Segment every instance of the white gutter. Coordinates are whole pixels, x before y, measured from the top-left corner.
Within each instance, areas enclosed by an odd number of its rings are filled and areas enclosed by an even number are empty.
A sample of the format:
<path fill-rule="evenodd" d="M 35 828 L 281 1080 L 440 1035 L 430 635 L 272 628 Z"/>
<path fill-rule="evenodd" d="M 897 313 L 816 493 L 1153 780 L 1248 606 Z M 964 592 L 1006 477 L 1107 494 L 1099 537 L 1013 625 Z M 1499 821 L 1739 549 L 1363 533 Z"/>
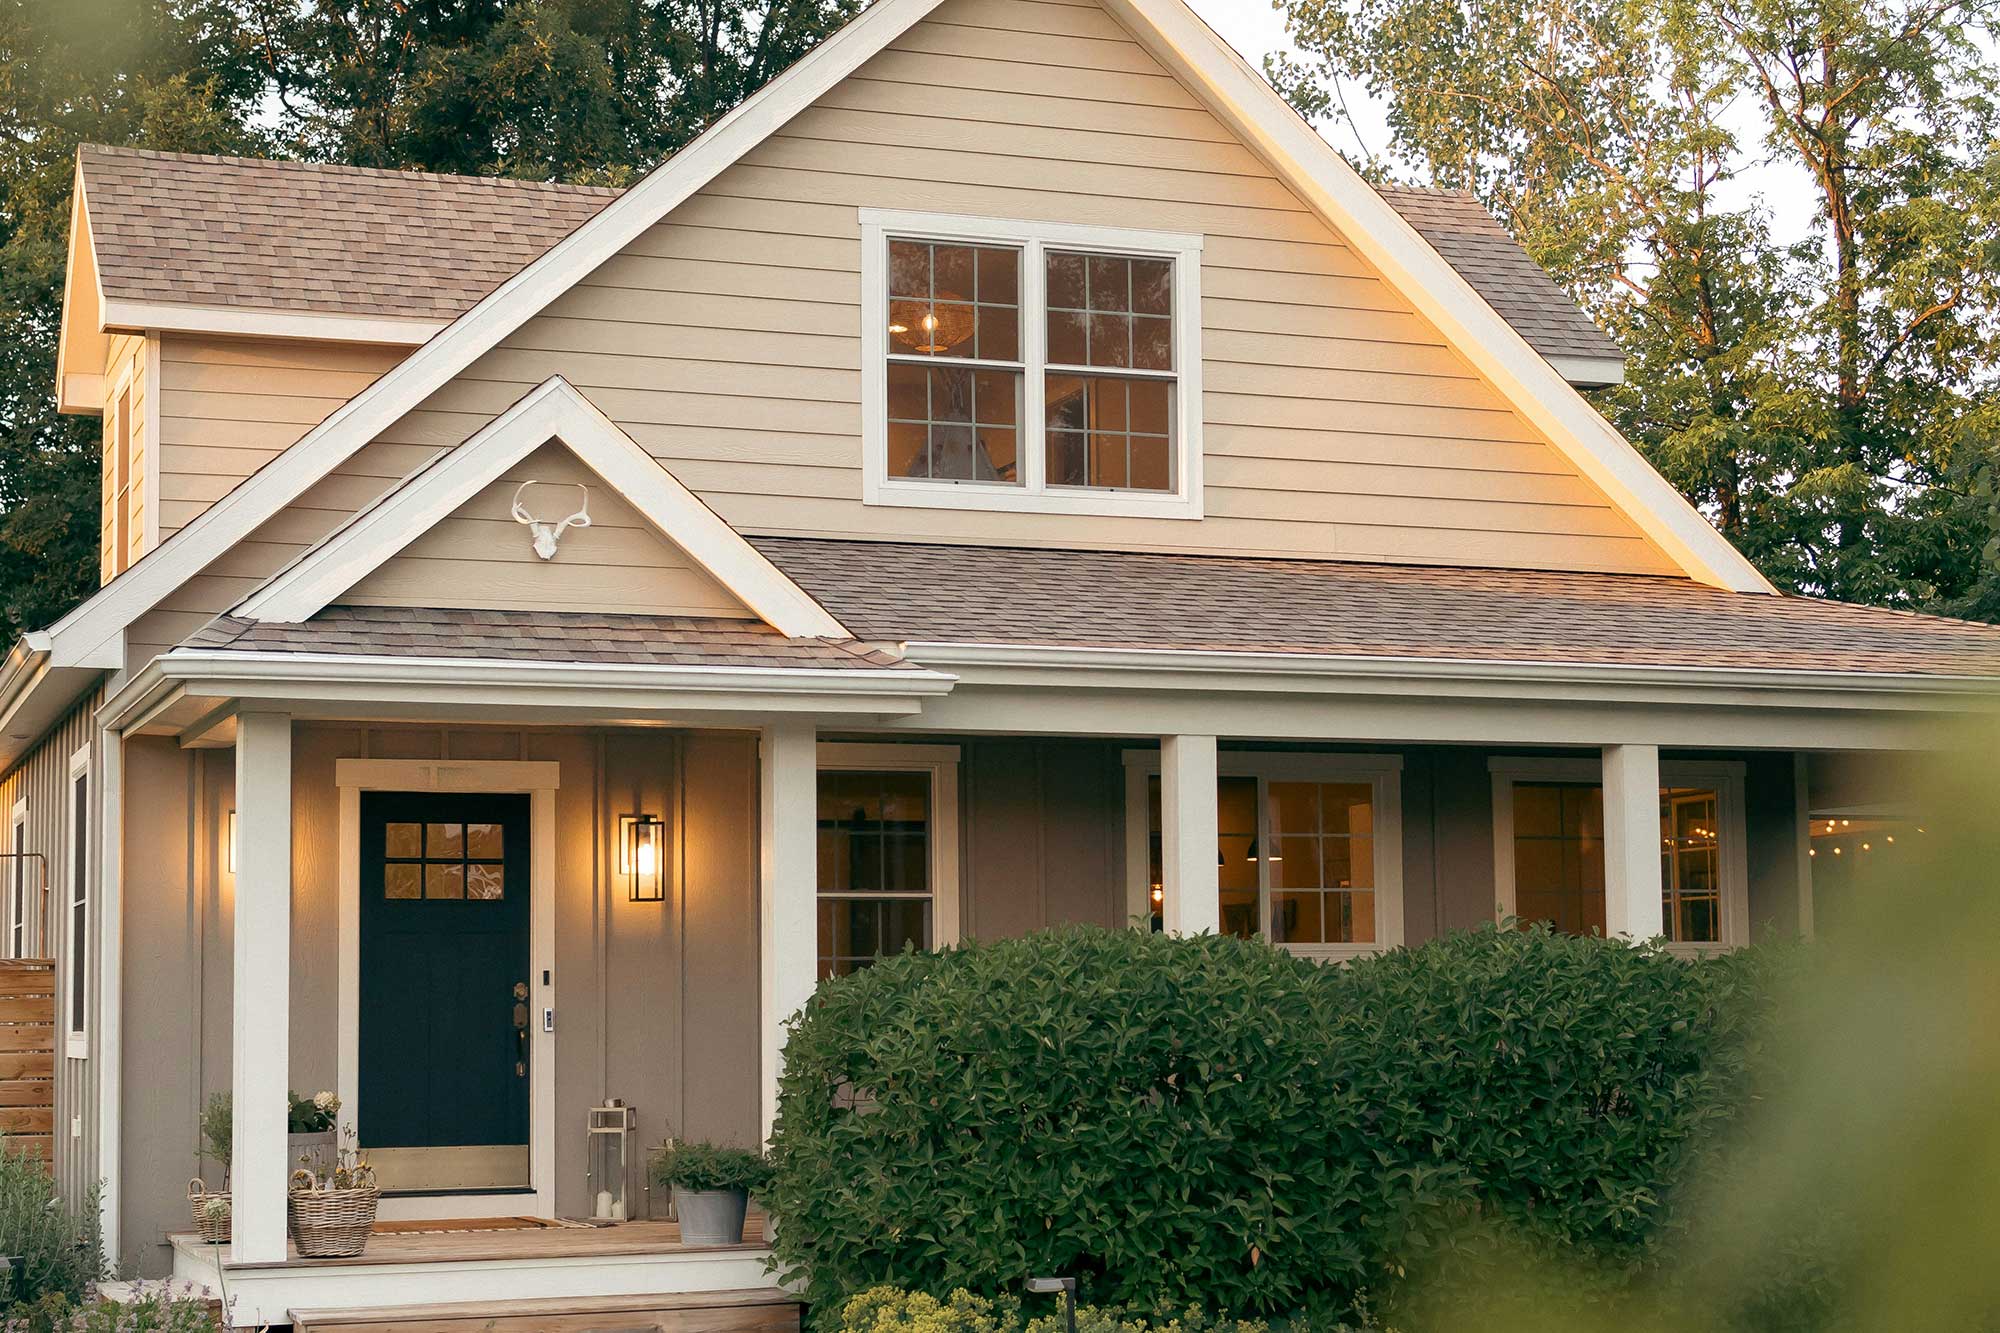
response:
<path fill-rule="evenodd" d="M 1945 699 L 1988 697 L 2000 705 L 2000 675 L 1948 676 L 1913 673 L 1847 672 L 1778 668 L 1747 668 L 1410 657 L 1217 650 L 1115 648 L 913 640 L 904 645 L 909 660 L 945 667 L 1045 668 L 1084 673 L 1208 674 L 1247 677 L 1299 678 L 1302 687 L 1309 680 L 1364 682 L 1378 680 L 1505 684 L 1682 686 L 1694 688 L 1930 696 Z"/>

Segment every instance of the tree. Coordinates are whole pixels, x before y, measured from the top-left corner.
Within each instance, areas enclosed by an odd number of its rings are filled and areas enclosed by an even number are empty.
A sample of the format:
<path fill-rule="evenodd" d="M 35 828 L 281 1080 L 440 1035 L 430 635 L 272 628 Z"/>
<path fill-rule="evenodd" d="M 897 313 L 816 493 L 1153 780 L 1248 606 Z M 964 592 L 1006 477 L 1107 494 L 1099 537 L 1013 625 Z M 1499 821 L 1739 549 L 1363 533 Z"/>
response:
<path fill-rule="evenodd" d="M 1628 383 L 1597 395 L 1598 406 L 1780 586 L 1852 599 L 2000 617 L 2000 542 L 1995 542 L 1995 369 L 2000 366 L 2000 160 L 1995 154 L 1994 72 L 1983 51 L 1992 0 L 1558 0 L 1545 6 L 1465 5 L 1452 0 L 1285 0 L 1291 34 L 1307 58 L 1273 63 L 1274 80 L 1307 115 L 1335 113 L 1343 80 L 1356 80 L 1387 103 L 1398 157 L 1433 182 L 1474 190 L 1628 350 Z M 1778 237 L 1756 181 L 1812 190 L 1817 212 L 1808 236 Z"/>

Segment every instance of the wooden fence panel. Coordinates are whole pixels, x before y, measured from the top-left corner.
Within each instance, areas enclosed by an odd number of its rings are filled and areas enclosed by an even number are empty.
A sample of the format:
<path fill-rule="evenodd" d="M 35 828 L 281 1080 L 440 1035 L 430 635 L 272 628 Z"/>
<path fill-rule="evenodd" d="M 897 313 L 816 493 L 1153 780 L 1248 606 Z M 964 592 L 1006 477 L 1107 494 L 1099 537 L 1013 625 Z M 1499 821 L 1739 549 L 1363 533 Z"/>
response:
<path fill-rule="evenodd" d="M 55 973 L 52 959 L 0 959 L 0 1109 L 0 1139 L 8 1152 L 33 1156 L 46 1164 L 52 1161 L 55 1093 Z"/>

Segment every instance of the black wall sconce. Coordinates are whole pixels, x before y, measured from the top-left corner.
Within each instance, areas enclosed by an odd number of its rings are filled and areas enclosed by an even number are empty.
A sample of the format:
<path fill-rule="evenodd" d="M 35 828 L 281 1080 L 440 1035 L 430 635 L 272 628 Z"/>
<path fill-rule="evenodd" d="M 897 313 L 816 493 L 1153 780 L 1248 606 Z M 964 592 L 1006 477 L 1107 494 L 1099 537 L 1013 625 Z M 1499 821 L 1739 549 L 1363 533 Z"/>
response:
<path fill-rule="evenodd" d="M 666 823 L 656 816 L 641 814 L 621 817 L 621 868 L 628 879 L 628 897 L 631 902 L 664 902 L 667 897 L 668 836 Z"/>

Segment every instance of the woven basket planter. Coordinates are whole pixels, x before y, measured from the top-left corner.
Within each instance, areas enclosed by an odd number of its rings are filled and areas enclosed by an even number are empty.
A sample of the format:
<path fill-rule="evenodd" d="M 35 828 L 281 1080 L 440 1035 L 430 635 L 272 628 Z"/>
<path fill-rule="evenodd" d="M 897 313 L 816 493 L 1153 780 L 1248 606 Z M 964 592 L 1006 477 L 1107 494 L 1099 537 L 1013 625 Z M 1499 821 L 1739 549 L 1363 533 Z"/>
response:
<path fill-rule="evenodd" d="M 193 1221 L 198 1234 L 203 1243 L 220 1244 L 231 1240 L 231 1196 L 229 1192 L 209 1192 L 201 1178 L 194 1178 L 189 1181 L 188 1195 Z M 218 1209 L 210 1206 L 218 1201 L 222 1205 Z"/>
<path fill-rule="evenodd" d="M 322 1190 L 296 1190 L 290 1194 L 288 1211 L 291 1235 L 302 1258 L 349 1258 L 362 1253 L 374 1224 L 381 1191 L 372 1184 L 358 1188 Z"/>

